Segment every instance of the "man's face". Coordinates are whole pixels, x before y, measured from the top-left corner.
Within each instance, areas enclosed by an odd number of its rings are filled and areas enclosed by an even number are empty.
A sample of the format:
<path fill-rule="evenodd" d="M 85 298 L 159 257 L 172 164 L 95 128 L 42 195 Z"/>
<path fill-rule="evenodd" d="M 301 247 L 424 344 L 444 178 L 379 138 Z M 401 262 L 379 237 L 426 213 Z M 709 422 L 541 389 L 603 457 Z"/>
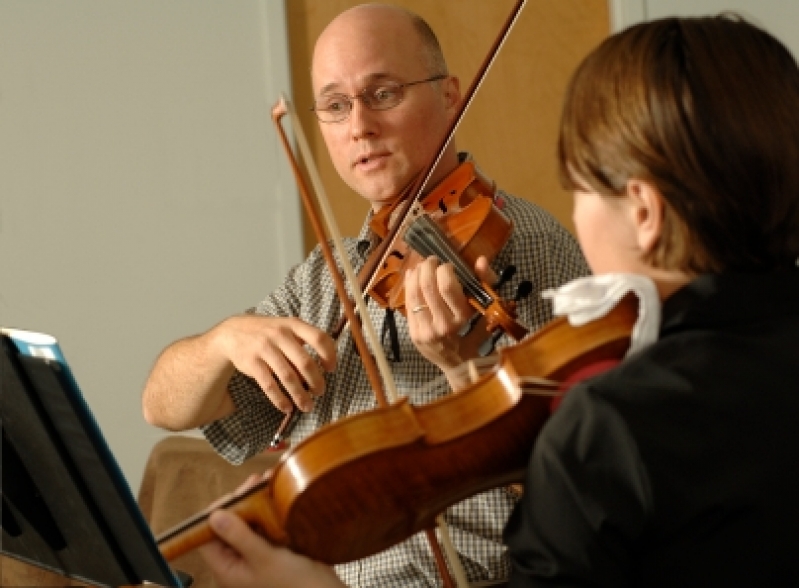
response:
<path fill-rule="evenodd" d="M 424 83 L 405 88 L 403 101 L 397 106 L 388 110 L 374 111 L 365 107 L 361 100 L 355 98 L 350 116 L 342 122 L 319 124 L 333 163 L 343 180 L 354 190 L 372 203 L 374 210 L 394 200 L 414 178 L 431 160 L 456 110 L 460 98 L 456 79 L 448 78 L 439 82 Z M 321 35 L 314 52 L 312 78 L 315 99 L 327 94 L 344 94 L 351 97 L 359 93 L 367 86 L 388 81 L 403 83 L 426 79 L 439 72 L 432 71 L 424 58 L 418 35 L 406 19 L 398 18 L 394 11 L 368 10 L 352 10 L 337 18 Z"/>

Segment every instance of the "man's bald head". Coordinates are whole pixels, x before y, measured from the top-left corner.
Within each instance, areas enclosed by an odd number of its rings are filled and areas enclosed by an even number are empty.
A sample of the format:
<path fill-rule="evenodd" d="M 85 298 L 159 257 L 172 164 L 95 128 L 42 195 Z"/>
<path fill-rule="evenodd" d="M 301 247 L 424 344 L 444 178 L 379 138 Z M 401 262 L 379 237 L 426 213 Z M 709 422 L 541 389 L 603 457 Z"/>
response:
<path fill-rule="evenodd" d="M 439 42 L 434 32 L 425 20 L 418 15 L 402 7 L 387 4 L 372 3 L 355 6 L 341 13 L 331 21 L 319 36 L 315 45 L 312 63 L 316 62 L 318 53 L 325 50 L 328 43 L 333 42 L 338 35 L 361 35 L 369 30 L 374 34 L 381 34 L 385 31 L 402 31 L 415 35 L 414 40 L 418 42 L 419 58 L 423 60 L 430 75 L 448 74 L 446 62 Z M 407 35 L 401 35 L 407 39 Z"/>
<path fill-rule="evenodd" d="M 461 102 L 458 79 L 448 75 L 439 44 L 429 26 L 418 16 L 400 7 L 383 4 L 364 4 L 350 9 L 337 16 L 320 35 L 315 47 L 311 72 L 315 104 L 333 99 L 336 104 L 349 102 L 345 116 L 337 121 L 320 121 L 320 128 L 331 158 L 339 174 L 352 189 L 370 201 L 375 209 L 395 200 L 425 166 L 436 157 L 436 152 Z M 441 179 L 458 165 L 455 143 L 450 140 L 430 181 Z M 398 102 L 387 108 L 374 108 L 362 98 L 365 91 L 371 92 L 370 97 L 399 95 Z"/>

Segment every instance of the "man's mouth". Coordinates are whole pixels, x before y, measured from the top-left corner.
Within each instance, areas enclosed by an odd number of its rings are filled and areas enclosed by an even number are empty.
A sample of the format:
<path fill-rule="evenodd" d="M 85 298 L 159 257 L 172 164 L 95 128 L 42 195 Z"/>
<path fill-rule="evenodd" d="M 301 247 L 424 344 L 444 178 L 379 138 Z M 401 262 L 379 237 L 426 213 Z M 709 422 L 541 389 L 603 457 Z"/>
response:
<path fill-rule="evenodd" d="M 364 166 L 368 166 L 388 156 L 388 153 L 381 152 L 379 153 L 373 153 L 362 155 L 356 158 L 353 163 L 353 167 Z"/>

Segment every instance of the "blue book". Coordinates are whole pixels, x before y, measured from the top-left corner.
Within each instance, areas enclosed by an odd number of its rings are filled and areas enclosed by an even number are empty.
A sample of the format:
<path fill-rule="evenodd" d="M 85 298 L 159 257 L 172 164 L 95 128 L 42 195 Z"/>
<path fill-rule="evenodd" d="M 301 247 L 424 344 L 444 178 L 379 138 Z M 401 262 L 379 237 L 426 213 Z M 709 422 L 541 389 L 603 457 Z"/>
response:
<path fill-rule="evenodd" d="M 150 583 L 167 587 L 182 587 L 186 581 L 170 568 L 158 549 L 156 542 L 116 461 L 78 386 L 57 340 L 50 335 L 17 329 L 0 328 L 2 392 L 0 396 L 0 426 L 2 432 L 2 541 L 0 549 L 4 554 L 64 576 L 98 586 L 114 587 Z"/>

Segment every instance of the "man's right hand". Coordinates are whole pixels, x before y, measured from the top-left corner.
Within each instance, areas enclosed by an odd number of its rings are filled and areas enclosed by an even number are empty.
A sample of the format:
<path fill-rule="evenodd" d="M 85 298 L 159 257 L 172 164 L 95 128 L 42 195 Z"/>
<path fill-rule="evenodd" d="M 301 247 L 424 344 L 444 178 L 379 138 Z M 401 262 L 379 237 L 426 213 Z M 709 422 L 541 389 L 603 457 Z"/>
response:
<path fill-rule="evenodd" d="M 234 316 L 217 325 L 212 331 L 215 344 L 221 352 L 239 371 L 255 380 L 273 404 L 284 413 L 292 410 L 292 400 L 300 410 L 309 411 L 313 406 L 313 399 L 324 393 L 325 385 L 322 370 L 330 372 L 336 367 L 336 346 L 329 334 L 299 319 L 246 314 Z M 310 350 L 314 351 L 318 360 L 313 355 Z"/>
<path fill-rule="evenodd" d="M 201 426 L 229 415 L 236 409 L 228 391 L 229 383 L 235 368 L 256 381 L 273 404 L 284 413 L 292 410 L 292 400 L 302 411 L 309 411 L 313 405 L 313 398 L 324 393 L 323 370 L 333 371 L 336 361 L 336 346 L 330 335 L 299 319 L 247 314 L 228 318 L 202 334 L 181 339 L 168 346 L 159 356 L 146 383 L 142 400 L 144 418 L 152 425 L 174 431 L 185 430 Z"/>

